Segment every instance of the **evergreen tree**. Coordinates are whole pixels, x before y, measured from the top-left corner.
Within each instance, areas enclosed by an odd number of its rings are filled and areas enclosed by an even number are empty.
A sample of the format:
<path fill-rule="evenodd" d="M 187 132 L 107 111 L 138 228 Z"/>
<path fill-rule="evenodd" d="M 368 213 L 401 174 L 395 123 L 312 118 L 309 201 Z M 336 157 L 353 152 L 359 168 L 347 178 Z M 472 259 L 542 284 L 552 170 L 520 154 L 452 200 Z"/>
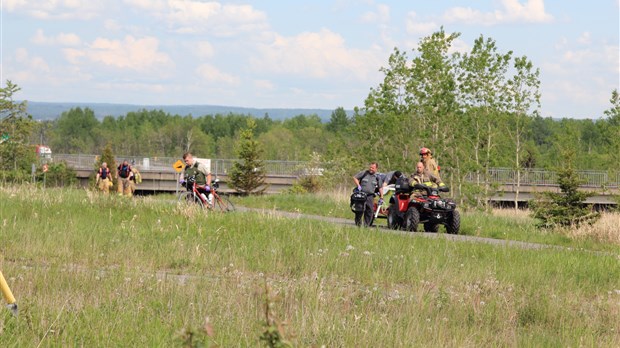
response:
<path fill-rule="evenodd" d="M 261 194 L 266 190 L 265 179 L 265 171 L 263 161 L 261 160 L 262 150 L 259 143 L 254 138 L 254 133 L 256 126 L 254 119 L 250 118 L 247 121 L 247 127 L 241 131 L 239 140 L 236 145 L 236 153 L 239 160 L 233 164 L 230 173 L 230 186 L 240 193 L 245 195 L 250 194 Z"/>
<path fill-rule="evenodd" d="M 544 192 L 541 198 L 531 203 L 532 211 L 532 216 L 540 221 L 537 225 L 542 228 L 567 227 L 577 227 L 583 223 L 592 224 L 600 217 L 600 214 L 592 211 L 591 205 L 585 203 L 585 200 L 594 194 L 578 191 L 579 185 L 583 182 L 575 171 L 573 165 L 574 153 L 567 153 L 565 157 L 564 165 L 557 170 L 557 183 L 560 187 L 561 193 L 551 192 Z"/>

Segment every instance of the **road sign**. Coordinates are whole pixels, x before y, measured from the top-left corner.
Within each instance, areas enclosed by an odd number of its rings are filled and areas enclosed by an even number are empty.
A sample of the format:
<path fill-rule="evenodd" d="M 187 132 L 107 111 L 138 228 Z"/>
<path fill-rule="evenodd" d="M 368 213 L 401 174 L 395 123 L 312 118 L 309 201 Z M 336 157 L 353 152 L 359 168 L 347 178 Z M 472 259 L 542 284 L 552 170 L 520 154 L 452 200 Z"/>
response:
<path fill-rule="evenodd" d="M 174 168 L 176 172 L 180 173 L 183 169 L 185 165 L 181 160 L 176 160 L 178 161 L 173 164 L 173 168 Z"/>
<path fill-rule="evenodd" d="M 48 166 L 47 164 L 43 164 L 42 169 L 42 170 L 45 174 L 48 170 Z"/>

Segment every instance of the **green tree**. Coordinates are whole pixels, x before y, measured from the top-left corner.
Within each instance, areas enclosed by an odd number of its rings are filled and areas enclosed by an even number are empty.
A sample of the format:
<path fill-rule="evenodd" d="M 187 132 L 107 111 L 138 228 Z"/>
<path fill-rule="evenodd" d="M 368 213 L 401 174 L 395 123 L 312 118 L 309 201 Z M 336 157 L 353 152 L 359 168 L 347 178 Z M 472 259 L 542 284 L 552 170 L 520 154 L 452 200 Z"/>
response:
<path fill-rule="evenodd" d="M 610 99 L 611 107 L 603 113 L 607 116 L 606 122 L 607 120 L 606 138 L 608 142 L 609 158 L 606 162 L 613 173 L 615 173 L 617 178 L 620 178 L 620 96 L 617 89 L 612 91 L 612 94 Z"/>
<path fill-rule="evenodd" d="M 266 190 L 265 179 L 265 171 L 263 163 L 261 159 L 262 150 L 260 145 L 254 138 L 254 132 L 256 125 L 254 120 L 251 118 L 247 120 L 247 127 L 241 131 L 239 140 L 236 145 L 236 149 L 238 161 L 234 163 L 230 171 L 230 179 L 231 187 L 240 193 L 245 195 L 250 194 L 261 194 Z"/>
<path fill-rule="evenodd" d="M 507 122 L 507 130 L 514 145 L 514 157 L 513 168 L 516 172 L 516 186 L 514 204 L 516 210 L 518 207 L 522 169 L 522 159 L 526 143 L 527 134 L 532 118 L 538 112 L 530 113 L 532 105 L 540 107 L 540 94 L 539 89 L 540 85 L 539 74 L 539 69 L 534 69 L 532 62 L 524 56 L 522 57 L 516 57 L 514 61 L 514 68 L 516 72 L 511 79 L 507 82 L 508 92 L 508 104 L 509 122 Z"/>
<path fill-rule="evenodd" d="M 326 129 L 331 132 L 337 133 L 342 131 L 346 129 L 350 124 L 350 120 L 346 112 L 343 107 L 339 107 L 331 113 L 330 120 L 326 125 Z"/>
<path fill-rule="evenodd" d="M 471 52 L 464 55 L 460 62 L 459 87 L 460 95 L 469 127 L 472 132 L 468 138 L 472 148 L 472 155 L 474 163 L 474 170 L 477 184 L 483 188 L 482 197 L 478 197 L 478 204 L 487 208 L 487 200 L 491 192 L 489 170 L 496 153 L 497 139 L 500 129 L 500 116 L 506 112 L 506 104 L 508 93 L 506 86 L 506 74 L 512 54 L 511 51 L 504 54 L 500 53 L 493 39 L 480 36 L 475 42 Z"/>
<path fill-rule="evenodd" d="M 29 172 L 31 164 L 35 162 L 35 151 L 33 147 L 29 146 L 28 141 L 30 137 L 34 126 L 34 122 L 31 117 L 26 111 L 27 105 L 25 101 L 17 103 L 13 100 L 13 96 L 21 90 L 18 86 L 7 80 L 5 88 L 0 88 L 0 170 L 7 171 L 11 171 L 8 176 L 19 180 L 25 178 Z M 2 173 L 5 178 L 8 173 Z"/>
<path fill-rule="evenodd" d="M 557 182 L 561 191 L 560 193 L 552 192 L 544 192 L 541 198 L 531 203 L 532 212 L 532 216 L 539 220 L 538 226 L 542 228 L 569 227 L 577 227 L 582 224 L 593 224 L 600 216 L 600 214 L 592 211 L 591 205 L 585 203 L 585 200 L 594 194 L 583 192 L 578 190 L 582 181 L 574 169 L 574 153 L 569 151 L 564 156 L 563 164 L 557 171 Z"/>
<path fill-rule="evenodd" d="M 60 117 L 56 120 L 54 129 L 55 133 L 55 137 L 52 143 L 52 150 L 58 153 L 95 153 L 96 149 L 95 144 L 95 128 L 99 126 L 99 122 L 95 116 L 94 111 L 89 108 L 82 109 L 78 107 L 62 113 Z"/>

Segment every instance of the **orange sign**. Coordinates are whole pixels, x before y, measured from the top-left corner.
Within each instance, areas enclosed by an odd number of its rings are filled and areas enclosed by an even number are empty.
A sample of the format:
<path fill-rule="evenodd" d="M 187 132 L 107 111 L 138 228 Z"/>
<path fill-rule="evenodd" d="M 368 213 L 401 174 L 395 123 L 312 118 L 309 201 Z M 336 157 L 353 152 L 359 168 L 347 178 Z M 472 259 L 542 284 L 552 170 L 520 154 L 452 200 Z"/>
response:
<path fill-rule="evenodd" d="M 178 161 L 173 164 L 173 167 L 177 173 L 180 173 L 183 169 L 185 165 L 181 160 L 176 160 Z"/>
<path fill-rule="evenodd" d="M 45 174 L 48 170 L 48 166 L 47 164 L 43 164 L 42 169 L 42 170 Z"/>

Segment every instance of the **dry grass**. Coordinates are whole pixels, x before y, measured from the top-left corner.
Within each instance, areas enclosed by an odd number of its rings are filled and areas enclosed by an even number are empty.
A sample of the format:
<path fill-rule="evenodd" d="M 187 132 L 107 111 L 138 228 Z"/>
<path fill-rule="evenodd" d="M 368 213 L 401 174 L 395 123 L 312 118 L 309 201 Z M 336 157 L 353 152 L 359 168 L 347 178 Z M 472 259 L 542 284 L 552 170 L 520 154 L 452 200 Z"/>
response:
<path fill-rule="evenodd" d="M 598 221 L 592 225 L 585 225 L 578 228 L 573 228 L 565 230 L 565 232 L 569 237 L 577 239 L 590 238 L 600 241 L 620 245 L 620 213 L 603 213 Z"/>
<path fill-rule="evenodd" d="M 493 216 L 504 217 L 514 219 L 521 221 L 531 220 L 530 214 L 530 210 L 520 209 L 517 210 L 513 209 L 493 209 L 492 214 Z"/>

